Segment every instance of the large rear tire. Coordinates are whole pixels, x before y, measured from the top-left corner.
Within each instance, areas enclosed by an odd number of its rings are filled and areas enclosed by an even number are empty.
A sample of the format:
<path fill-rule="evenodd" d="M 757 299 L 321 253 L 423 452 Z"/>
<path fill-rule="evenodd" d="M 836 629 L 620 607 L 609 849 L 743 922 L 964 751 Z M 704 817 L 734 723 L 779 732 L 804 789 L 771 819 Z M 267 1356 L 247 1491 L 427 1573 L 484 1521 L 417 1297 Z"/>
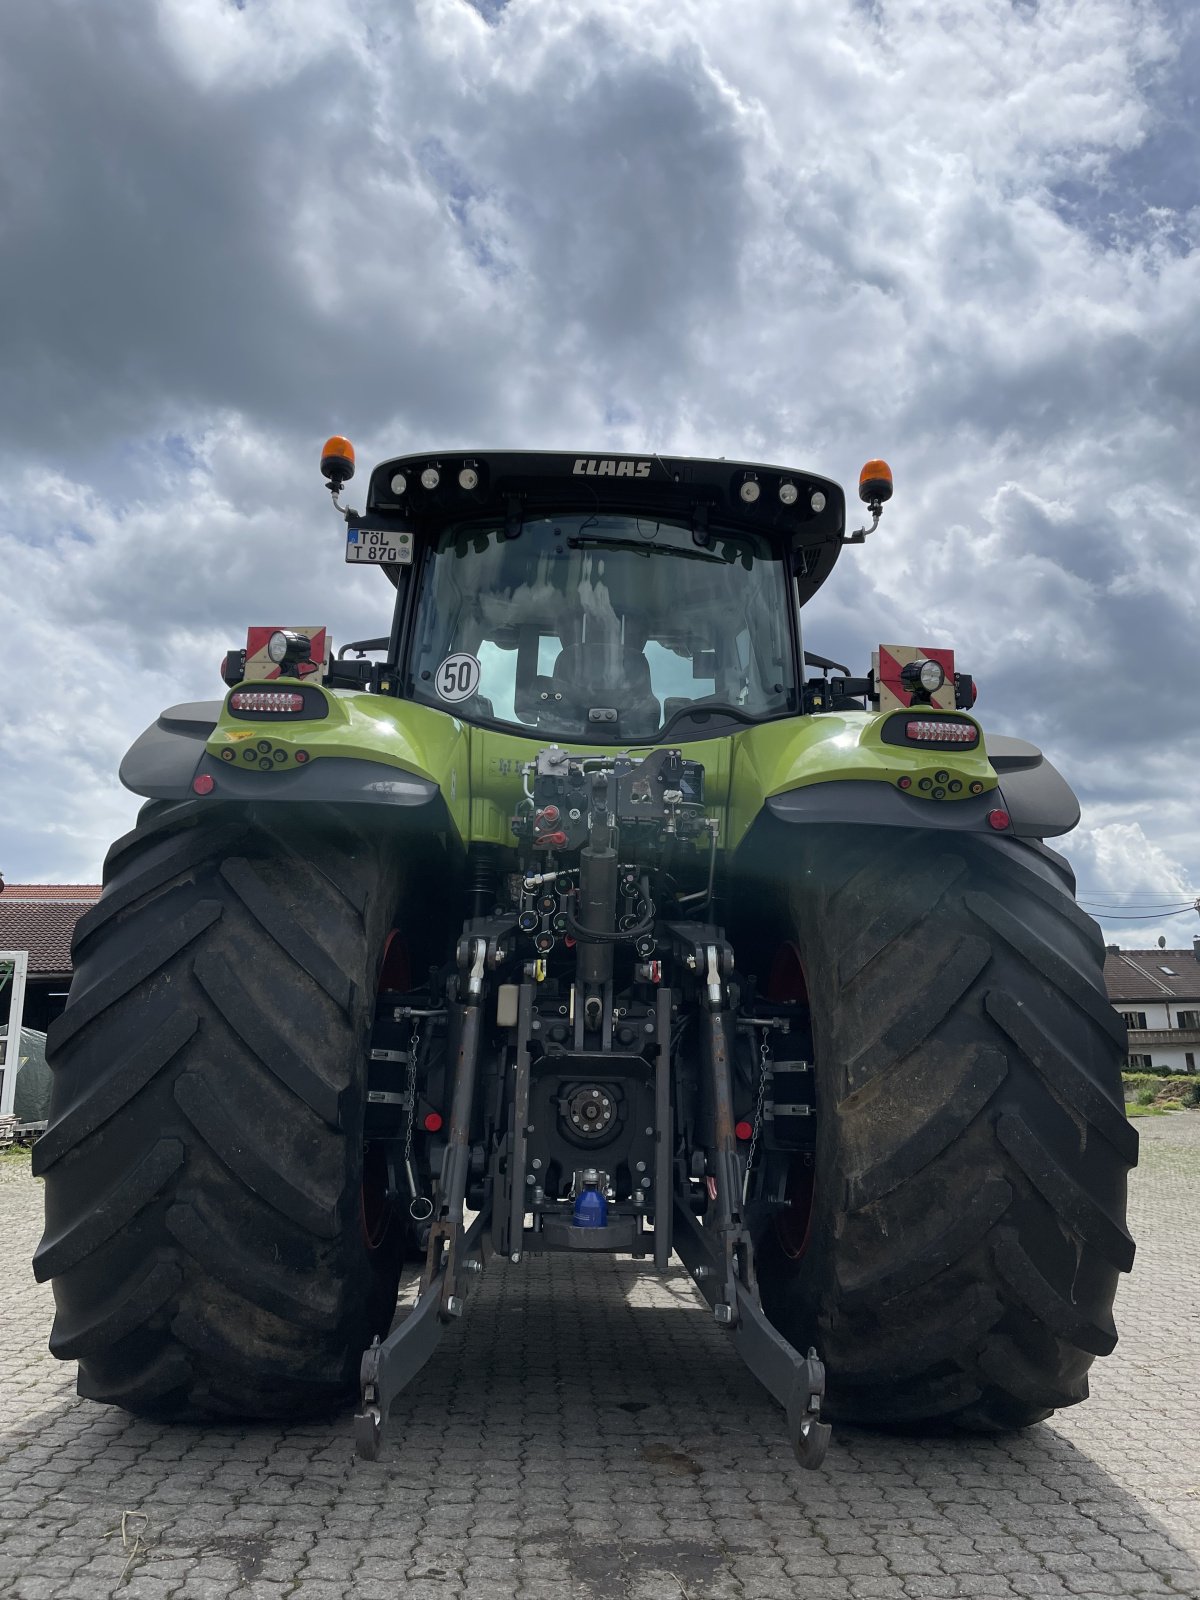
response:
<path fill-rule="evenodd" d="M 79 1362 L 79 1394 L 149 1417 L 290 1418 L 327 1411 L 353 1390 L 362 1349 L 391 1321 L 399 1272 L 401 1234 L 369 1247 L 361 1216 L 366 1058 L 378 967 L 398 896 L 395 844 L 355 831 L 331 808 L 251 814 L 239 809 L 153 804 L 108 855 L 102 899 L 79 921 L 74 942 L 75 973 L 65 1014 L 51 1028 L 48 1053 L 54 1076 L 49 1125 L 34 1151 L 34 1169 L 45 1176 L 46 1231 L 33 1262 L 38 1280 L 52 1278 L 57 1309 L 49 1346 L 54 1355 Z"/>
<path fill-rule="evenodd" d="M 1111 1311 L 1119 1272 L 1132 1265 L 1134 1247 L 1125 1225 L 1126 1172 L 1136 1162 L 1137 1136 L 1124 1114 L 1120 1075 L 1125 1033 L 1105 994 L 1100 930 L 1073 902 L 1073 877 L 1063 859 L 1041 845 L 879 829 L 812 832 L 772 846 L 795 858 L 784 928 L 802 954 L 812 1016 L 819 1121 L 815 1187 L 807 1231 L 786 1218 L 760 1240 L 759 1268 L 767 1314 L 795 1345 L 816 1344 L 828 1366 L 830 1417 L 865 1425 L 928 1424 L 994 1430 L 1025 1426 L 1087 1396 L 1090 1363 L 1117 1342 Z"/>

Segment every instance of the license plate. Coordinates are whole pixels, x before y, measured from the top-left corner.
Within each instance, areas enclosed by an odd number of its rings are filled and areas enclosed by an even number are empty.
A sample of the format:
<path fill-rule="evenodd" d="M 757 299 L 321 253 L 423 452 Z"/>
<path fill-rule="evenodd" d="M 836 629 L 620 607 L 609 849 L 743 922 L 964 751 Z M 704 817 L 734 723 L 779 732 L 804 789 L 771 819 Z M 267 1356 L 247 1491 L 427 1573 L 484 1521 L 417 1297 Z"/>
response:
<path fill-rule="evenodd" d="M 352 563 L 387 564 L 404 565 L 411 564 L 413 559 L 413 535 L 409 532 L 385 531 L 360 528 L 352 528 L 347 531 L 346 562 Z"/>

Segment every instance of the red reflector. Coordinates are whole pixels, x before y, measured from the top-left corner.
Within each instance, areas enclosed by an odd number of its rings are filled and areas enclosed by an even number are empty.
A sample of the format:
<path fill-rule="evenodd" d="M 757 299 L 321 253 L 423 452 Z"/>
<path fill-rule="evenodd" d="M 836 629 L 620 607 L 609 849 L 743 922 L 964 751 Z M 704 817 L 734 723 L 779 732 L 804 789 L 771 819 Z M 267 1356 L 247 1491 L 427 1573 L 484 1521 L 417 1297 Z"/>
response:
<path fill-rule="evenodd" d="M 1009 828 L 1011 821 L 1010 815 L 1006 810 L 996 809 L 988 813 L 987 820 L 990 826 L 995 830 L 999 831 Z"/>
<path fill-rule="evenodd" d="M 292 691 L 252 691 L 238 690 L 230 696 L 230 708 L 237 711 L 252 711 L 278 713 L 298 713 L 304 710 L 304 698 L 302 694 Z"/>
<path fill-rule="evenodd" d="M 425 1115 L 423 1121 L 423 1125 L 426 1131 L 430 1133 L 436 1133 L 443 1127 L 443 1119 L 440 1113 L 433 1111 Z"/>
<path fill-rule="evenodd" d="M 753 1128 L 750 1122 L 742 1119 L 735 1124 L 735 1135 L 741 1141 L 745 1142 L 751 1139 L 753 1132 Z"/>
<path fill-rule="evenodd" d="M 210 794 L 214 788 L 214 778 L 208 774 L 200 774 L 193 779 L 192 786 L 193 792 L 202 796 Z"/>
<path fill-rule="evenodd" d="M 908 721 L 906 725 L 906 738 L 923 743 L 929 741 L 959 743 L 970 746 L 977 742 L 978 734 L 975 725 L 962 721 L 922 719 Z"/>

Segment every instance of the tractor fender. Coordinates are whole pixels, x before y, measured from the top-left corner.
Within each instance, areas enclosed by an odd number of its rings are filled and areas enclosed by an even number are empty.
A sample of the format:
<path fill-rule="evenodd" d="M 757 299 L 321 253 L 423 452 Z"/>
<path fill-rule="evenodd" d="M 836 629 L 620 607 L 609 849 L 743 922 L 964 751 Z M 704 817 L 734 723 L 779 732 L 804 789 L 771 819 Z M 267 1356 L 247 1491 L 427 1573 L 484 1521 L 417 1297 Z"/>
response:
<path fill-rule="evenodd" d="M 411 807 L 422 806 L 438 798 L 440 791 L 435 782 L 389 765 L 355 757 L 326 756 L 303 767 L 265 774 L 233 768 L 207 753 L 206 745 L 221 715 L 222 701 L 186 703 L 169 708 L 133 743 L 118 769 L 121 783 L 133 792 L 151 799 L 195 800 L 194 779 L 205 774 L 213 780 L 207 799 L 267 803 L 288 801 L 350 803 Z"/>
<path fill-rule="evenodd" d="M 167 709 L 135 742 L 122 759 L 118 775 L 125 788 L 149 798 L 192 798 L 191 781 L 205 752 L 205 744 L 215 727 L 222 708 L 222 701 L 184 703 Z"/>
<path fill-rule="evenodd" d="M 1078 799 L 1059 771 L 1036 746 L 1018 738 L 989 735 L 986 741 L 988 758 L 997 773 L 1004 804 L 1012 819 L 1013 832 L 1019 836 L 1044 838 L 1069 833 L 1079 822 L 1081 813 Z"/>
<path fill-rule="evenodd" d="M 903 792 L 884 781 L 830 780 L 788 790 L 767 798 L 767 809 L 782 820 L 795 823 L 893 826 L 940 831 L 994 832 L 987 815 L 1001 808 L 1010 814 L 1009 836 L 1043 839 L 1067 833 L 1077 825 L 1081 814 L 1078 800 L 1062 776 L 1034 745 L 1018 739 L 994 735 L 987 737 L 987 754 L 1000 782 L 998 788 L 974 797 L 938 803 Z"/>

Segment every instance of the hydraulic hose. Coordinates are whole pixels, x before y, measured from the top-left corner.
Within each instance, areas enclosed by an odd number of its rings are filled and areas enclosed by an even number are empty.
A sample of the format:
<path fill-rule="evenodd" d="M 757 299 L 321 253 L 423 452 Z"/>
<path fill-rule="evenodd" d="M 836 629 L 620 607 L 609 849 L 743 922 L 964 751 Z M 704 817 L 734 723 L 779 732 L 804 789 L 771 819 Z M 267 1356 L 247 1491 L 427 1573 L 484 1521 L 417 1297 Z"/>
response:
<path fill-rule="evenodd" d="M 647 913 L 638 924 L 628 930 L 601 931 L 583 927 L 569 910 L 566 914 L 566 932 L 579 943 L 590 944 L 616 944 L 633 940 L 652 931 L 657 913 L 653 902 L 646 901 Z"/>

